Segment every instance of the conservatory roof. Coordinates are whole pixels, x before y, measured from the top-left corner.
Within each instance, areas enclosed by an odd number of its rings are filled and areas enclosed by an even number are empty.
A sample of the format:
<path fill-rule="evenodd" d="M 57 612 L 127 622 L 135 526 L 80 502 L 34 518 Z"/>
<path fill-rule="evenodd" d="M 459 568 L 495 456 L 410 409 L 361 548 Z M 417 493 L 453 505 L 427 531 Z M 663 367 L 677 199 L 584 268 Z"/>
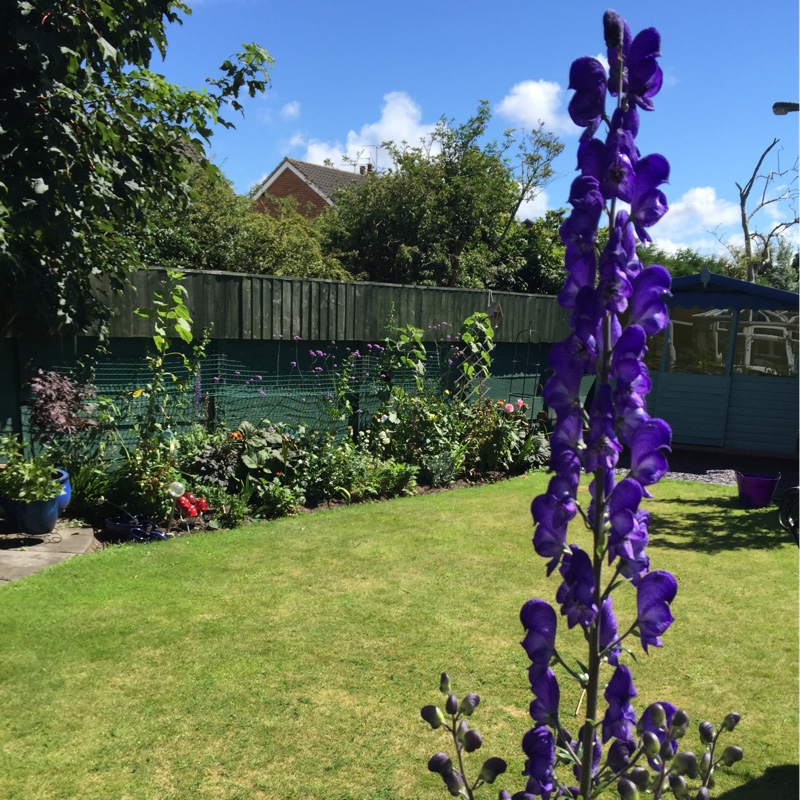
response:
<path fill-rule="evenodd" d="M 672 282 L 672 296 L 668 301 L 668 307 L 739 308 L 782 310 L 797 310 L 800 303 L 800 296 L 796 293 L 746 281 L 711 272 L 706 268 L 699 274 L 674 278 Z"/>

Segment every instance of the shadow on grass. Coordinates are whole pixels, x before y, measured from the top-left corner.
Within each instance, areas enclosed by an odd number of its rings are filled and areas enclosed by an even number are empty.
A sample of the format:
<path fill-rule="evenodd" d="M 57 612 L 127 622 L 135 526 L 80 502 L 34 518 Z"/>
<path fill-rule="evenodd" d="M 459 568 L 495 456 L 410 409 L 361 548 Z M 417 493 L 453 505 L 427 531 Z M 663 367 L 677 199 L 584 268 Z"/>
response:
<path fill-rule="evenodd" d="M 669 516 L 660 515 L 657 507 L 651 507 L 651 537 L 650 546 L 682 550 L 694 550 L 707 553 L 713 553 L 738 549 L 763 549 L 776 547 L 793 542 L 789 533 L 779 526 L 776 507 L 742 511 L 737 497 L 712 497 L 700 499 L 689 498 L 672 501 L 680 507 L 670 511 Z"/>
<path fill-rule="evenodd" d="M 798 776 L 799 765 L 781 765 L 768 768 L 763 775 L 746 784 L 717 796 L 717 800 L 796 800 L 800 794 L 800 780 Z"/>

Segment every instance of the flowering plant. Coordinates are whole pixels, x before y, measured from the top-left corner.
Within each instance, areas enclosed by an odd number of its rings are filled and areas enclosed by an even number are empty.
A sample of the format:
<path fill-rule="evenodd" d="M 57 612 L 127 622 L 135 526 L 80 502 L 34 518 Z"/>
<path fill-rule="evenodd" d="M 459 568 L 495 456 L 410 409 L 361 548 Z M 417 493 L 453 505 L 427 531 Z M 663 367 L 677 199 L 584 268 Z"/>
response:
<path fill-rule="evenodd" d="M 647 230 L 667 212 L 667 199 L 659 188 L 669 178 L 669 164 L 662 154 L 641 155 L 636 145 L 640 110 L 651 111 L 662 81 L 659 32 L 650 27 L 633 36 L 626 22 L 614 11 L 607 11 L 603 19 L 609 74 L 597 58 L 578 58 L 570 68 L 570 117 L 584 129 L 578 149 L 578 176 L 572 183 L 569 200 L 572 211 L 559 230 L 565 246 L 566 281 L 558 300 L 571 311 L 571 335 L 551 349 L 550 363 L 554 373 L 544 389 L 544 398 L 557 415 L 551 438 L 551 476 L 546 493 L 533 500 L 534 550 L 547 561 L 547 575 L 558 569 L 562 580 L 555 597 L 569 629 L 579 628 L 589 649 L 585 662 L 568 663 L 556 647 L 557 614 L 545 599 L 528 600 L 519 613 L 525 634 L 522 645 L 530 659 L 532 728 L 522 737 L 527 787 L 513 796 L 501 789 L 500 800 L 529 800 L 534 797 L 590 800 L 615 787 L 619 797 L 630 800 L 646 789 L 657 800 L 669 789 L 678 799 L 690 797 L 689 780 L 699 779 L 695 800 L 707 798 L 717 764 L 731 765 L 743 757 L 740 747 L 730 746 L 717 756 L 718 732 L 709 721 L 699 725 L 700 741 L 707 747 L 700 757 L 689 751 L 678 751 L 678 741 L 689 730 L 688 714 L 667 701 L 652 703 L 638 716 L 632 702 L 637 693 L 630 668 L 623 661 L 625 639 L 638 635 L 644 651 L 662 645 L 661 637 L 673 621 L 670 607 L 679 586 L 673 574 L 651 569 L 647 554 L 649 513 L 640 505 L 652 486 L 666 473 L 671 434 L 668 424 L 647 414 L 645 398 L 651 384 L 644 361 L 647 337 L 663 331 L 669 321 L 665 300 L 670 290 L 670 275 L 661 265 L 643 267 L 636 253 L 636 240 L 645 245 L 652 240 Z M 459 765 L 458 770 L 444 753 L 434 756 L 428 768 L 441 774 L 451 795 L 472 798 L 484 775 L 470 785 L 464 773 L 463 752 L 468 752 L 466 723 L 456 715 L 464 710 L 442 677 Z M 584 723 L 575 737 L 561 724 L 559 682 L 553 667 L 560 667 L 583 688 L 586 703 Z M 620 633 L 611 592 L 627 584 L 636 591 L 636 618 Z M 591 552 L 567 542 L 568 524 L 579 515 L 593 535 Z M 597 390 L 590 408 L 584 409 L 578 396 L 582 375 L 596 375 Z M 577 501 L 581 471 L 592 476 L 588 508 Z M 444 716 L 436 706 L 425 706 L 422 716 L 434 728 L 444 725 Z M 618 481 L 615 472 L 623 447 L 630 451 L 630 470 Z M 608 218 L 608 242 L 600 250 L 597 231 L 603 212 Z M 570 766 L 576 786 L 557 777 L 557 764 Z M 732 731 L 740 715 L 727 714 L 720 730 Z M 492 777 L 505 772 L 505 763 L 493 762 Z M 610 117 L 606 111 L 606 94 L 616 99 Z M 603 122 L 609 127 L 604 141 L 596 135 Z"/>

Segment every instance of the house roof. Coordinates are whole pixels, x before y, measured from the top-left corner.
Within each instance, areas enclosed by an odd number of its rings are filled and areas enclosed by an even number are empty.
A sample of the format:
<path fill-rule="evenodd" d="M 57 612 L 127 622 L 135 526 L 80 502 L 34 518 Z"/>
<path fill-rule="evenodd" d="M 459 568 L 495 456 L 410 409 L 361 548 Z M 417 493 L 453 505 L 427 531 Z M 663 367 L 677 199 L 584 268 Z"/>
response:
<path fill-rule="evenodd" d="M 253 196 L 254 202 L 265 193 L 274 182 L 288 168 L 308 184 L 324 199 L 331 205 L 335 193 L 352 185 L 363 182 L 367 176 L 358 172 L 348 171 L 301 161 L 286 157 L 264 181 Z"/>
<path fill-rule="evenodd" d="M 796 293 L 746 281 L 711 272 L 705 267 L 700 274 L 679 277 L 672 280 L 672 297 L 668 302 L 669 307 L 682 306 L 695 306 L 703 308 L 744 308 L 781 310 L 797 310 L 800 303 L 800 296 Z"/>

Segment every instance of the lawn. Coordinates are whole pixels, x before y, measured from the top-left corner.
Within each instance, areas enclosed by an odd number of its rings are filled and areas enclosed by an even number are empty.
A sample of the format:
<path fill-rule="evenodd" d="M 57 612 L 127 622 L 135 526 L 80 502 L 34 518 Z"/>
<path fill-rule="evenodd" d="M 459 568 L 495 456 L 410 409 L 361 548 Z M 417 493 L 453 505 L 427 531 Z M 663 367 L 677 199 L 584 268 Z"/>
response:
<path fill-rule="evenodd" d="M 328 511 L 159 544 L 115 547 L 0 588 L 0 710 L 0 798 L 184 799 L 239 798 L 382 800 L 448 796 L 439 779 L 424 768 L 428 757 L 447 743 L 418 717 L 421 705 L 439 702 L 438 673 L 448 670 L 457 694 L 476 690 L 483 700 L 472 721 L 485 738 L 477 763 L 491 754 L 505 757 L 511 766 L 496 786 L 522 789 L 520 738 L 528 726 L 527 660 L 520 646 L 519 607 L 531 596 L 553 599 L 560 577 L 544 578 L 544 563 L 531 550 L 530 499 L 545 486 L 543 474 L 486 486 Z M 798 760 L 798 550 L 778 527 L 774 510 L 741 512 L 733 488 L 663 481 L 651 502 L 651 567 L 673 571 L 680 585 L 664 647 L 632 666 L 639 693 L 637 708 L 664 698 L 686 708 L 694 722 L 687 743 L 697 744 L 695 723 L 737 709 L 743 719 L 730 741 L 742 745 L 746 759 L 730 770 L 720 769 L 715 795 L 731 800 L 796 800 Z M 626 626 L 633 593 L 621 590 L 617 602 L 621 629 Z M 578 635 L 559 622 L 559 641 L 577 643 Z M 578 695 L 562 681 L 562 701 L 573 708 Z"/>

